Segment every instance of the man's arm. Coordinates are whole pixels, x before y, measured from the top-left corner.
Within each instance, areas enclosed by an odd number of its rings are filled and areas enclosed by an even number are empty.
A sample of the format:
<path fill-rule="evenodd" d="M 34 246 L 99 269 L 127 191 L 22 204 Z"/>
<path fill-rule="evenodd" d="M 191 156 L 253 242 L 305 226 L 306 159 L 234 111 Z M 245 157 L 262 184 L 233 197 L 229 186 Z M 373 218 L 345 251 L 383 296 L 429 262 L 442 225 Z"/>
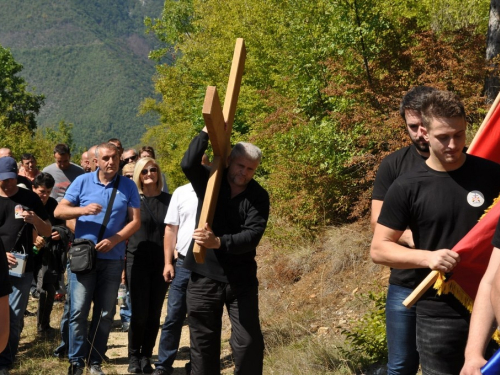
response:
<path fill-rule="evenodd" d="M 92 203 L 86 206 L 75 206 L 74 204 L 63 198 L 59 203 L 56 208 L 54 212 L 54 217 L 63 220 L 68 220 L 75 219 L 81 216 L 88 215 L 95 215 L 99 214 L 102 210 L 102 206 L 96 203 Z"/>
<path fill-rule="evenodd" d="M 135 233 L 139 229 L 141 225 L 140 218 L 140 208 L 136 208 L 128 207 L 128 214 L 129 222 L 119 231 L 115 234 L 108 238 L 101 240 L 96 246 L 96 250 L 100 252 L 105 253 L 111 250 L 115 246 L 119 243 L 127 239 Z"/>
<path fill-rule="evenodd" d="M 171 282 L 175 275 L 175 268 L 173 265 L 174 256 L 177 239 L 177 235 L 179 227 L 178 225 L 167 224 L 165 228 L 164 243 L 164 250 L 165 264 L 163 274 L 164 278 L 166 282 Z"/>
<path fill-rule="evenodd" d="M 372 232 L 374 232 L 377 222 L 379 216 L 383 205 L 383 201 L 375 199 L 373 198 L 371 208 L 371 218 L 370 223 Z M 410 248 L 414 248 L 415 246 L 413 239 L 412 233 L 410 229 L 406 229 L 398 240 L 398 243 L 402 245 Z"/>
<path fill-rule="evenodd" d="M 465 354 L 465 362 L 460 374 L 463 375 L 481 375 L 480 369 L 486 362 L 484 355 L 487 345 L 495 328 L 495 322 L 494 305 L 496 308 L 498 295 L 494 296 L 494 286 L 495 281 L 499 276 L 498 271 L 500 264 L 500 249 L 494 248 L 486 271 L 480 283 L 474 304 L 470 325 L 468 339 Z"/>
<path fill-rule="evenodd" d="M 395 268 L 402 269 L 423 268 L 427 268 L 444 272 L 449 272 L 456 266 L 460 259 L 458 253 L 447 249 L 432 251 L 416 249 L 410 249 L 397 243 L 403 232 L 389 228 L 381 224 L 377 224 L 371 246 L 370 254 L 374 263 L 381 264 Z"/>

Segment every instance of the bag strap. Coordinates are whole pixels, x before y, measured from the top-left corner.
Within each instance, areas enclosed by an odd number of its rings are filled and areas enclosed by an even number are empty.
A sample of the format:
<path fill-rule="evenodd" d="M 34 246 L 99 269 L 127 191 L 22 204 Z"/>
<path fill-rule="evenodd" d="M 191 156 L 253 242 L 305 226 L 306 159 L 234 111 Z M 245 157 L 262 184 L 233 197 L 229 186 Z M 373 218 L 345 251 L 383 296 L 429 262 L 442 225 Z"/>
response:
<path fill-rule="evenodd" d="M 102 223 L 98 237 L 97 243 L 99 243 L 102 239 L 105 230 L 111 214 L 111 210 L 114 202 L 117 190 L 119 183 L 119 179 L 120 177 L 117 173 L 116 179 L 113 186 L 113 190 L 111 196 L 109 200 L 104 219 Z"/>
<path fill-rule="evenodd" d="M 13 249 L 11 251 L 14 249 L 17 244 L 17 243 L 19 240 L 27 223 L 28 222 L 24 222 L 24 223 L 17 235 L 16 239 L 14 243 Z M 24 253 L 26 253 L 26 251 L 23 246 Z"/>

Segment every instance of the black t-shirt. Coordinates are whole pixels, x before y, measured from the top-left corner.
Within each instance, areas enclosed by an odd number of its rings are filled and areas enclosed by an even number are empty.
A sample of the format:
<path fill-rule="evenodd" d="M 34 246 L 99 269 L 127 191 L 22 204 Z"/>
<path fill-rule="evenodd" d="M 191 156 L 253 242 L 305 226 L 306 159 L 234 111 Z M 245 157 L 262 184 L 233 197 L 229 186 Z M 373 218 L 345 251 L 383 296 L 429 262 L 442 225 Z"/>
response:
<path fill-rule="evenodd" d="M 415 169 L 425 162 L 426 158 L 420 155 L 414 145 L 411 145 L 398 150 L 384 158 L 377 172 L 373 188 L 372 199 L 383 201 L 388 190 L 395 180 L 402 175 Z M 401 286 L 414 289 L 417 286 L 415 272 L 413 269 L 391 269 L 389 284 Z"/>
<path fill-rule="evenodd" d="M 49 197 L 44 207 L 47 213 L 50 222 L 52 226 L 60 225 L 64 225 L 65 221 L 64 220 L 56 219 L 54 216 L 54 212 L 58 204 L 57 200 L 51 197 Z"/>
<path fill-rule="evenodd" d="M 151 254 L 154 252 L 156 255 L 163 256 L 163 237 L 165 230 L 165 226 L 164 222 L 170 201 L 172 195 L 162 192 L 160 195 L 152 197 L 141 197 L 141 205 L 140 209 L 141 225 L 140 229 L 132 235 L 129 239 L 127 247 L 127 257 L 131 257 L 136 252 L 143 252 Z M 155 219 L 152 218 L 151 213 L 154 215 Z M 146 203 L 150 210 L 146 207 Z"/>
<path fill-rule="evenodd" d="M 29 255 L 26 267 L 25 272 L 33 272 L 33 258 L 32 254 L 33 242 L 33 225 L 25 223 L 23 219 L 15 219 L 15 212 L 16 206 L 21 205 L 26 210 L 31 210 L 44 221 L 49 218 L 40 199 L 34 192 L 21 188 L 19 188 L 17 193 L 10 197 L 4 197 L 0 196 L 0 238 L 6 251 L 11 251 L 14 249 L 20 252 L 24 252 Z M 15 240 L 23 227 L 24 226 L 18 241 Z"/>
<path fill-rule="evenodd" d="M 392 229 L 401 231 L 409 227 L 412 231 L 416 249 L 428 250 L 451 249 L 460 241 L 477 222 L 481 216 L 499 194 L 500 190 L 500 166 L 496 163 L 471 155 L 467 155 L 466 161 L 459 169 L 449 172 L 439 172 L 431 169 L 424 163 L 413 171 L 402 176 L 395 181 L 387 193 L 378 222 L 383 225 Z M 431 288 L 420 300 L 417 304 L 417 312 L 432 316 L 463 316 L 468 314 L 465 309 L 452 295 L 436 296 L 436 291 Z M 430 271 L 429 269 L 416 269 L 417 283 L 424 279 Z"/>
<path fill-rule="evenodd" d="M 11 293 L 12 291 L 11 285 L 9 280 L 8 265 L 7 259 L 5 254 L 5 250 L 1 241 L 0 242 L 0 297 L 6 296 L 7 295 Z"/>

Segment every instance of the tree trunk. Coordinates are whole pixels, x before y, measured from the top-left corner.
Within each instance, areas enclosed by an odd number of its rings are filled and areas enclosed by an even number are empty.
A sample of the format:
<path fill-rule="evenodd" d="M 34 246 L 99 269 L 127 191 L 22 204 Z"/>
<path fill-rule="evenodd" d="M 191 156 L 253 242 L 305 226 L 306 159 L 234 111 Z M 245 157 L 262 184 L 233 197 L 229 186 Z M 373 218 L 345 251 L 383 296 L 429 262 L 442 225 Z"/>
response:
<path fill-rule="evenodd" d="M 490 6 L 489 21 L 487 38 L 486 59 L 487 63 L 490 64 L 494 68 L 491 74 L 486 77 L 484 91 L 489 103 L 493 102 L 498 94 L 500 87 L 500 82 L 498 69 L 498 65 L 491 62 L 492 59 L 497 56 L 500 51 L 500 0 L 490 0 Z"/>

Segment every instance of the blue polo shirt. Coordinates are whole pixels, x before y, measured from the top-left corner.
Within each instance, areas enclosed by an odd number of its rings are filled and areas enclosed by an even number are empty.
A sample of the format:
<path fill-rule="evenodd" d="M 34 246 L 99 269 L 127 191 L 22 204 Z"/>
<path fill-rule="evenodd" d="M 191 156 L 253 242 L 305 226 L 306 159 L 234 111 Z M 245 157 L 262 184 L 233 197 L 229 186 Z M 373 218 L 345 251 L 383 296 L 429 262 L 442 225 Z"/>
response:
<path fill-rule="evenodd" d="M 81 238 L 90 239 L 97 243 L 97 239 L 105 214 L 117 174 L 111 182 L 105 185 L 98 180 L 98 169 L 94 172 L 84 174 L 77 177 L 68 188 L 64 197 L 68 201 L 75 206 L 83 207 L 92 203 L 96 203 L 102 205 L 102 211 L 97 215 L 87 215 L 81 216 L 76 220 L 75 238 Z M 108 238 L 115 234 L 127 224 L 128 220 L 128 208 L 140 208 L 140 199 L 137 188 L 134 182 L 130 179 L 121 177 L 119 183 L 116 195 L 110 217 L 104 233 L 103 238 Z M 113 249 L 106 253 L 97 252 L 98 259 L 124 259 L 126 243 L 122 241 L 116 245 Z"/>

